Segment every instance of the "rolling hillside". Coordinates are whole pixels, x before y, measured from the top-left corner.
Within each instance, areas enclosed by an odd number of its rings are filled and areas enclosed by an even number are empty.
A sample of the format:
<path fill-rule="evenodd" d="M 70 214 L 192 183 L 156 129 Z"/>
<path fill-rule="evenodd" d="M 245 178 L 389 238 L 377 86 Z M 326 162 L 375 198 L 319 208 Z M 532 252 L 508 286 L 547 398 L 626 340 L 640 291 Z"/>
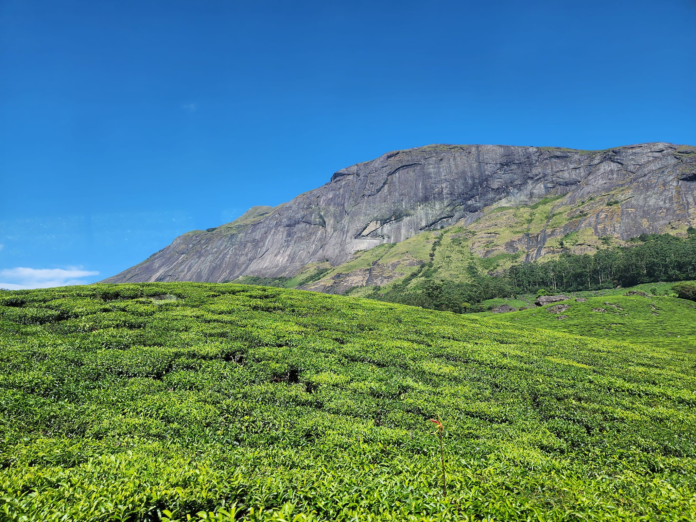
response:
<path fill-rule="evenodd" d="M 133 285 L 101 285 L 0 293 L 0 517 L 4 520 L 188 520 L 309 520 L 693 520 L 696 516 L 696 397 L 695 356 L 690 353 L 577 336 L 490 320 L 348 297 L 232 284 L 158 283 Z M 439 447 L 430 418 L 443 419 L 447 496 L 443 496 Z"/>
<path fill-rule="evenodd" d="M 630 296 L 622 295 L 610 295 L 584 298 L 580 297 L 542 307 L 533 307 L 526 310 L 501 314 L 479 314 L 497 322 L 523 325 L 602 339 L 607 339 L 665 348 L 692 353 L 696 353 L 696 303 L 673 297 L 643 296 L 634 294 Z M 632 289 L 622 289 L 623 294 Z"/>

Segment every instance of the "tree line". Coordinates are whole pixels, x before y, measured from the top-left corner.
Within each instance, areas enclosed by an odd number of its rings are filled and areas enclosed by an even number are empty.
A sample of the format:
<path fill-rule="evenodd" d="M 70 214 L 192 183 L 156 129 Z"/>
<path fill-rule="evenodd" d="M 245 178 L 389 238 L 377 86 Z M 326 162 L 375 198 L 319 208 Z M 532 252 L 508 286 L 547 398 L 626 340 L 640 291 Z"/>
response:
<path fill-rule="evenodd" d="M 666 234 L 644 234 L 631 240 L 628 246 L 617 246 L 599 250 L 595 255 L 563 253 L 559 258 L 514 265 L 497 277 L 481 272 L 473 262 L 467 268 L 469 282 L 436 281 L 433 277 L 432 262 L 422 265 L 420 270 L 394 286 L 387 293 L 381 293 L 378 287 L 367 297 L 375 299 L 459 313 L 482 311 L 481 302 L 490 299 L 532 293 L 544 290 L 553 293 L 597 290 L 632 286 L 643 283 L 696 280 L 696 229 L 689 227 L 686 239 Z M 408 288 L 415 277 L 421 280 L 414 288 Z"/>

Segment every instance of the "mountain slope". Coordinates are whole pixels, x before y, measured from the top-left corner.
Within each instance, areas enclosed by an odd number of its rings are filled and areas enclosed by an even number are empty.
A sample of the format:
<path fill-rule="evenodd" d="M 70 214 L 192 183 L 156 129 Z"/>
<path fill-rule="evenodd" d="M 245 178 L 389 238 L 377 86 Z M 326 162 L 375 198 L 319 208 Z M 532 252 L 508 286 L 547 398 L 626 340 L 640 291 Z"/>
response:
<path fill-rule="evenodd" d="M 481 234 L 478 241 L 468 247 L 478 258 L 520 252 L 524 259 L 533 260 L 554 251 L 554 242 L 572 233 L 589 240 L 607 235 L 623 241 L 639 234 L 682 230 L 696 222 L 696 148 L 662 143 L 652 143 L 593 152 L 554 148 L 491 146 L 430 146 L 386 154 L 375 160 L 346 168 L 334 174 L 330 182 L 272 210 L 257 207 L 235 222 L 211 230 L 188 232 L 142 263 L 106 280 L 110 282 L 173 281 L 229 281 L 244 276 L 266 277 L 292 277 L 309 268 L 333 268 L 358 259 L 361 252 L 385 244 L 401 243 L 422 233 L 456 225 Z M 333 278 L 311 288 L 331 292 L 371 283 L 369 277 L 355 279 L 358 284 L 334 284 Z M 547 204 L 562 195 L 546 213 L 518 214 L 520 205 L 535 211 L 537 203 Z M 395 263 L 416 266 L 423 261 L 416 256 Z M 490 236 L 485 227 L 510 231 Z"/>

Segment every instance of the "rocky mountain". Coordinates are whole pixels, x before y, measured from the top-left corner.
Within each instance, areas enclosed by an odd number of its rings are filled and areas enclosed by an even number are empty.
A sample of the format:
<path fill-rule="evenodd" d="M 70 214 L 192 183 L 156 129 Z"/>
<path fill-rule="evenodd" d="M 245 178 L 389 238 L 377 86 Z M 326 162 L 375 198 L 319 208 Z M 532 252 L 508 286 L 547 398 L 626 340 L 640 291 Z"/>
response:
<path fill-rule="evenodd" d="M 560 148 L 475 145 L 467 146 L 438 145 L 393 152 L 336 172 L 329 183 L 277 207 L 254 207 L 236 221 L 216 228 L 186 233 L 143 262 L 105 281 L 111 283 L 157 281 L 231 281 L 240 278 L 286 278 L 290 285 L 326 292 L 343 292 L 350 288 L 383 284 L 405 276 L 435 252 L 425 245 L 433 243 L 441 232 L 453 232 L 449 240 L 458 245 L 460 253 L 450 254 L 450 262 L 456 264 L 457 256 L 496 259 L 533 260 L 568 249 L 577 252 L 592 252 L 611 239 L 619 243 L 643 233 L 684 233 L 686 227 L 696 225 L 696 147 L 651 142 L 600 151 L 583 151 Z M 501 263 L 488 263 L 493 270 Z"/>

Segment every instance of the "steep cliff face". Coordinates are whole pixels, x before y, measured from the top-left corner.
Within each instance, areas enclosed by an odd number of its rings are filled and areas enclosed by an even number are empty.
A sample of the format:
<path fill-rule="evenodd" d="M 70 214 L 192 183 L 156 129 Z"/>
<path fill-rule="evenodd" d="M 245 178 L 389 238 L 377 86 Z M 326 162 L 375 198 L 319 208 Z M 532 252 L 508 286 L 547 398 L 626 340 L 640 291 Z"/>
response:
<path fill-rule="evenodd" d="M 565 195 L 561 204 L 571 210 L 608 193 L 617 198 L 595 212 L 580 211 L 561 227 L 563 235 L 588 228 L 594 236 L 610 236 L 623 240 L 644 233 L 654 233 L 681 226 L 696 225 L 696 147 L 654 143 L 591 152 L 557 148 L 493 146 L 430 146 L 385 154 L 378 159 L 337 171 L 329 183 L 277 207 L 255 207 L 235 222 L 210 230 L 189 232 L 147 260 L 105 281 L 110 282 L 174 281 L 228 281 L 242 276 L 291 277 L 311 263 L 324 263 L 334 267 L 353 260 L 356 253 L 386 243 L 399 243 L 426 231 L 438 230 L 458 223 L 474 229 L 491 216 L 486 209 L 534 204 L 544 198 Z M 524 259 L 533 260 L 546 254 L 547 228 L 512 236 L 502 249 L 506 252 L 524 251 Z M 484 249 L 478 255 L 491 255 Z"/>

